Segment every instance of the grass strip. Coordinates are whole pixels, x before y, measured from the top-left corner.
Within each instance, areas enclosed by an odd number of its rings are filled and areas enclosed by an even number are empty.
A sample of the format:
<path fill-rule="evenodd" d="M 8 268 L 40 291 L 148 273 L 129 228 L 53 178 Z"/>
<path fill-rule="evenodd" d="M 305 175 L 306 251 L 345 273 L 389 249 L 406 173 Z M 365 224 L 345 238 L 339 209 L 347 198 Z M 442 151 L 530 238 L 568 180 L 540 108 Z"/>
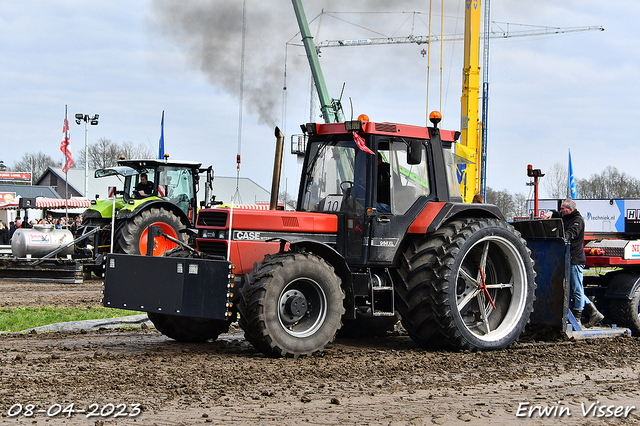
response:
<path fill-rule="evenodd" d="M 15 307 L 11 308 L 0 308 L 0 331 L 14 332 L 55 323 L 86 320 L 112 318 L 139 314 L 141 312 L 101 307 Z"/>

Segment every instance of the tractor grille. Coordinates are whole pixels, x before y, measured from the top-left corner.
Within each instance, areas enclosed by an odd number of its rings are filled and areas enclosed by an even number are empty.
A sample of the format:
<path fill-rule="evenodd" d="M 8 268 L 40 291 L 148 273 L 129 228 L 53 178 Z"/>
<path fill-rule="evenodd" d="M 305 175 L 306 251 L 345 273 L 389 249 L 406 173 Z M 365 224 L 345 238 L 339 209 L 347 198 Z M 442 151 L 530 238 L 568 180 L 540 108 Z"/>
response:
<path fill-rule="evenodd" d="M 227 251 L 227 245 L 225 241 L 200 240 L 198 242 L 198 249 L 202 252 L 206 253 L 213 256 L 219 256 L 226 259 Z"/>
<path fill-rule="evenodd" d="M 225 227 L 227 224 L 227 219 L 228 213 L 225 211 L 201 211 L 198 215 L 197 226 L 221 227 Z"/>
<path fill-rule="evenodd" d="M 288 228 L 299 228 L 298 218 L 296 217 L 282 217 L 283 227 Z"/>
<path fill-rule="evenodd" d="M 396 125 L 392 124 L 384 123 L 375 123 L 375 131 L 396 133 L 397 131 Z"/>

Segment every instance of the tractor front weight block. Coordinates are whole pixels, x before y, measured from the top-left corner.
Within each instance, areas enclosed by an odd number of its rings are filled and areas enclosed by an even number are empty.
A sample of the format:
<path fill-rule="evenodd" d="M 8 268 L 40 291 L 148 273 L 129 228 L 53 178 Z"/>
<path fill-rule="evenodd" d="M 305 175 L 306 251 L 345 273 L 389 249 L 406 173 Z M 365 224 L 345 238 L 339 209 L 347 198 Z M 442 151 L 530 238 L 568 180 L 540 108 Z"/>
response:
<path fill-rule="evenodd" d="M 221 320 L 227 320 L 232 314 L 233 282 L 230 262 L 222 260 L 212 260 L 192 258 L 143 256 L 126 254 L 108 254 L 105 275 L 103 305 L 107 307 L 170 315 Z"/>

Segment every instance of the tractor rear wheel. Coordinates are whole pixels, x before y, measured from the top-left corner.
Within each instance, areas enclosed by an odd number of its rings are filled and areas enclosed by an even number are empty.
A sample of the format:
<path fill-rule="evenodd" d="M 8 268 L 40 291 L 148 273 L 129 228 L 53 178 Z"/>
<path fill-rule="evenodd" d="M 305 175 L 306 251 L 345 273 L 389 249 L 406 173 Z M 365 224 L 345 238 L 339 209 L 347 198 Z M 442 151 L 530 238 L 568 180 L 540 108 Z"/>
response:
<path fill-rule="evenodd" d="M 147 251 L 148 231 L 149 226 L 160 226 L 165 234 L 180 240 L 186 243 L 186 236 L 179 231 L 187 226 L 173 212 L 158 208 L 151 208 L 140 213 L 140 214 L 128 220 L 118 229 L 115 238 L 115 242 L 114 251 L 122 253 L 132 254 L 145 255 Z M 175 247 L 176 244 L 164 238 L 156 238 L 156 246 L 153 252 L 153 256 L 160 256 L 165 252 Z"/>
<path fill-rule="evenodd" d="M 272 357 L 311 355 L 316 352 L 323 350 L 326 345 L 333 340 L 341 324 L 340 320 L 345 311 L 343 304 L 344 293 L 341 287 L 341 281 L 330 265 L 321 258 L 311 253 L 293 253 L 289 252 L 266 256 L 262 262 L 256 264 L 244 289 L 244 297 L 240 309 L 240 324 L 244 331 L 246 339 L 261 352 Z"/>
<path fill-rule="evenodd" d="M 535 286 L 535 274 L 531 257 L 525 242 L 510 224 L 496 219 L 475 218 L 451 221 L 434 233 L 415 240 L 405 252 L 402 258 L 403 264 L 399 271 L 402 281 L 396 287 L 396 308 L 401 314 L 403 325 L 413 340 L 421 346 L 435 349 L 446 348 L 476 350 L 503 349 L 512 344 L 525 328 L 533 308 Z"/>
<path fill-rule="evenodd" d="M 158 331 L 170 338 L 181 342 L 196 343 L 205 342 L 209 340 L 215 340 L 220 334 L 228 332 L 232 320 L 218 320 L 195 318 L 185 317 L 154 313 L 148 313 L 147 315 Z"/>

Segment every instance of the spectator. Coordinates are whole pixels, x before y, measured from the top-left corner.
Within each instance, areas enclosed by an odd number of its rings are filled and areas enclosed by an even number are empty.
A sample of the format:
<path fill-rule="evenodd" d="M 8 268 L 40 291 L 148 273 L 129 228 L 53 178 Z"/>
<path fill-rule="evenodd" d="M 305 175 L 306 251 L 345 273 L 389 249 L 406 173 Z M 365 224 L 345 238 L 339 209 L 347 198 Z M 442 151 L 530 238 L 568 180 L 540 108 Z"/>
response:
<path fill-rule="evenodd" d="M 9 243 L 9 231 L 6 226 L 5 222 L 0 221 L 0 245 L 8 245 Z"/>
<path fill-rule="evenodd" d="M 82 217 L 81 215 L 77 215 L 70 229 L 74 236 L 77 238 L 78 236 L 79 227 L 82 225 Z"/>
<path fill-rule="evenodd" d="M 16 230 L 21 228 L 22 226 L 22 222 L 19 217 L 16 220 L 10 229 L 9 234 L 9 238 L 11 239 Z"/>
<path fill-rule="evenodd" d="M 588 317 L 584 327 L 592 327 L 601 322 L 604 317 L 597 309 L 591 300 L 588 299 L 584 293 L 583 280 L 583 270 L 586 263 L 586 259 L 584 251 L 584 237 L 585 227 L 584 220 L 579 211 L 577 210 L 575 201 L 571 199 L 565 199 L 561 205 L 560 212 L 554 211 L 548 212 L 542 216 L 547 219 L 552 217 L 556 218 L 561 217 L 563 222 L 565 236 L 565 240 L 570 243 L 570 258 L 571 262 L 570 283 L 570 291 L 573 302 L 572 312 L 578 323 L 582 326 L 581 319 L 583 309 Z"/>

